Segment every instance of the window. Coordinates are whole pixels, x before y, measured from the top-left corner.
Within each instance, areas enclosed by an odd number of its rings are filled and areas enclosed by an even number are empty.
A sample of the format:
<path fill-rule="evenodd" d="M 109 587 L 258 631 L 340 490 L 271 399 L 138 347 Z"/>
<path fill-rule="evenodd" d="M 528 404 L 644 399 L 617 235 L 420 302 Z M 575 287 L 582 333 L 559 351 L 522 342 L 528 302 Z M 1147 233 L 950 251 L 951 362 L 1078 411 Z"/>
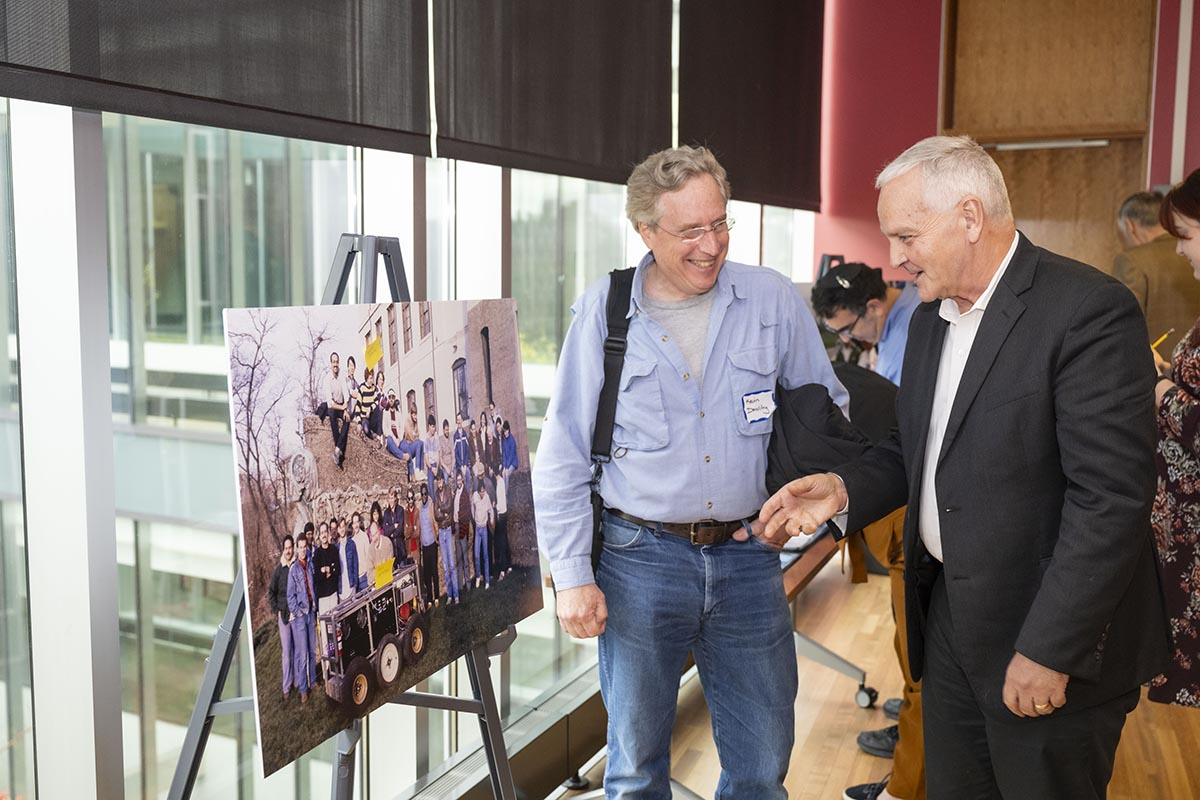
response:
<path fill-rule="evenodd" d="M 465 421 L 470 420 L 469 403 L 469 396 L 467 387 L 466 360 L 461 358 L 454 362 L 452 366 L 455 394 L 455 411 L 457 415 L 461 415 Z"/>
<path fill-rule="evenodd" d="M 423 423 L 432 415 L 436 421 L 437 417 L 436 398 L 433 379 L 429 378 L 424 381 L 424 402 L 425 414 L 422 419 Z"/>
<path fill-rule="evenodd" d="M 487 402 L 490 403 L 494 402 L 493 392 L 490 341 L 490 335 L 488 327 L 483 327 L 481 330 L 482 353 L 485 377 L 485 384 L 487 395 Z"/>
<path fill-rule="evenodd" d="M 404 304 L 402 307 L 402 314 L 404 334 L 404 346 L 405 354 L 412 350 L 413 343 L 411 313 L 411 304 Z"/>
<path fill-rule="evenodd" d="M 429 302 L 422 302 L 420 305 L 420 335 L 422 339 L 430 335 L 431 328 L 431 306 Z"/>
<path fill-rule="evenodd" d="M 387 308 L 387 318 L 388 342 L 390 358 L 390 363 L 394 366 L 398 361 L 397 339 L 395 317 L 395 304 L 389 304 Z"/>

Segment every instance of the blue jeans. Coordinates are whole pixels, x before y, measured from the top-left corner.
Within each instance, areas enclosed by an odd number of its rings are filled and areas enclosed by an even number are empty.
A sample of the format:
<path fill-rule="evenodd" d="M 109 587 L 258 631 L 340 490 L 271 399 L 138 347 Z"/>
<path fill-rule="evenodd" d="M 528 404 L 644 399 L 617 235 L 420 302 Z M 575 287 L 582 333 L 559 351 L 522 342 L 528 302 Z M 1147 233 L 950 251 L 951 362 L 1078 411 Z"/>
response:
<path fill-rule="evenodd" d="M 290 623 L 294 656 L 293 670 L 295 687 L 306 694 L 315 681 L 315 614 L 311 611 L 306 614 L 294 616 Z"/>
<path fill-rule="evenodd" d="M 290 623 L 286 621 L 286 616 L 277 611 L 276 613 L 281 645 L 282 675 L 282 693 L 287 696 L 293 685 L 293 674 L 294 656 Z"/>
<path fill-rule="evenodd" d="M 783 785 L 794 740 L 794 705 L 797 689 L 797 668 L 790 615 L 785 596 L 778 553 L 755 539 L 705 547 L 605 514 L 603 529 L 604 546 L 596 579 L 608 606 L 607 628 L 598 640 L 601 689 L 609 715 L 605 796 L 622 800 L 669 800 L 669 750 L 681 672 L 688 652 L 693 652 L 709 709 L 722 772 L 715 794 L 716 800 L 787 800 Z"/>
<path fill-rule="evenodd" d="M 476 531 L 474 547 L 474 556 L 476 575 L 483 577 L 485 585 L 490 585 L 490 566 L 488 550 L 488 529 L 486 525 L 476 525 Z"/>
<path fill-rule="evenodd" d="M 459 596 L 459 585 L 456 564 L 454 541 L 451 527 L 439 529 L 439 543 L 443 568 L 445 577 L 445 585 L 449 598 L 456 600 Z"/>

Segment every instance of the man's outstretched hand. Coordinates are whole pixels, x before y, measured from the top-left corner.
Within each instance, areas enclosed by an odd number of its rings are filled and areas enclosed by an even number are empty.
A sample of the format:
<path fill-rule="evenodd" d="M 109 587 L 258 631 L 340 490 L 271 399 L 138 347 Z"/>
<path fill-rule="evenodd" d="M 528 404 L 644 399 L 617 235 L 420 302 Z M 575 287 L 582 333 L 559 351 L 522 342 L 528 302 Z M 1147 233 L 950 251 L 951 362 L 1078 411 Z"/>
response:
<path fill-rule="evenodd" d="M 842 482 L 837 476 L 829 473 L 821 473 L 794 480 L 783 487 L 764 504 L 758 520 L 765 526 L 759 538 L 773 546 L 781 546 L 791 537 L 803 534 L 813 534 L 826 522 L 847 505 L 848 497 Z"/>

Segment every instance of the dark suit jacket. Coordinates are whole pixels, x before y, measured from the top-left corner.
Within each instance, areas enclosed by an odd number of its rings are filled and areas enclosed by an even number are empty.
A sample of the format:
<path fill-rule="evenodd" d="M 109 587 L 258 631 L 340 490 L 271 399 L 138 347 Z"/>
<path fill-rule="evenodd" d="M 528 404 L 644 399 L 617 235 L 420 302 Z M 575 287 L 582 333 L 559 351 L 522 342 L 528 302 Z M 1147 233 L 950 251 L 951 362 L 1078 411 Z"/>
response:
<path fill-rule="evenodd" d="M 1087 707 L 1129 691 L 1159 672 L 1167 658 L 1167 634 L 1148 513 L 1155 490 L 1154 372 L 1137 303 L 1124 285 L 1097 270 L 1038 248 L 1023 236 L 987 307 L 954 400 L 936 471 L 945 580 L 958 652 L 988 714 L 1010 716 L 1001 698 L 1005 671 L 1014 651 L 1070 676 L 1067 708 Z M 908 503 L 904 535 L 909 655 L 914 679 L 923 675 L 924 627 L 930 589 L 918 568 L 925 550 L 918 533 L 922 468 L 937 370 L 947 327 L 936 302 L 922 304 L 913 315 L 897 402 L 898 426 L 889 439 L 839 470 L 851 498 L 849 530 L 855 530 Z"/>
<path fill-rule="evenodd" d="M 1175 346 L 1189 331 L 1200 312 L 1200 286 L 1187 259 L 1176 253 L 1176 240 L 1166 233 L 1149 242 L 1132 248 L 1116 257 L 1113 267 L 1113 274 L 1130 288 L 1145 314 L 1148 336 L 1151 343 L 1172 327 L 1176 329 L 1157 350 L 1168 362 Z"/>

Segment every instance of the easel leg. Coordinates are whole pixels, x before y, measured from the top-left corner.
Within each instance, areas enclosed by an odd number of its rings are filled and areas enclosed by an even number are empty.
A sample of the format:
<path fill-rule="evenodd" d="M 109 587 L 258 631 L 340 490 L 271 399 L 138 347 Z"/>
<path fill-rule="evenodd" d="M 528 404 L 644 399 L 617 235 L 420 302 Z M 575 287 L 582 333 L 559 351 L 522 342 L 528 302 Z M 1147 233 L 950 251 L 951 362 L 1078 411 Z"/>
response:
<path fill-rule="evenodd" d="M 349 800 L 353 794 L 356 748 L 361 736 L 362 721 L 357 719 L 352 722 L 351 726 L 337 734 L 335 745 L 335 758 L 333 782 L 331 789 L 331 800 Z"/>
<path fill-rule="evenodd" d="M 487 648 L 485 644 L 473 649 L 467 657 L 468 674 L 475 697 L 483 704 L 483 710 L 479 717 L 484 747 L 488 761 L 494 797 L 498 800 L 516 800 L 515 788 L 505 745 L 498 707 L 490 674 Z"/>
<path fill-rule="evenodd" d="M 220 698 L 233 661 L 245 611 L 244 578 L 239 568 L 234 581 L 224 618 L 215 635 L 212 650 L 207 662 L 196 705 L 194 706 L 168 795 L 171 800 L 185 800 L 190 797 L 207 743 L 213 720 L 212 707 Z"/>

